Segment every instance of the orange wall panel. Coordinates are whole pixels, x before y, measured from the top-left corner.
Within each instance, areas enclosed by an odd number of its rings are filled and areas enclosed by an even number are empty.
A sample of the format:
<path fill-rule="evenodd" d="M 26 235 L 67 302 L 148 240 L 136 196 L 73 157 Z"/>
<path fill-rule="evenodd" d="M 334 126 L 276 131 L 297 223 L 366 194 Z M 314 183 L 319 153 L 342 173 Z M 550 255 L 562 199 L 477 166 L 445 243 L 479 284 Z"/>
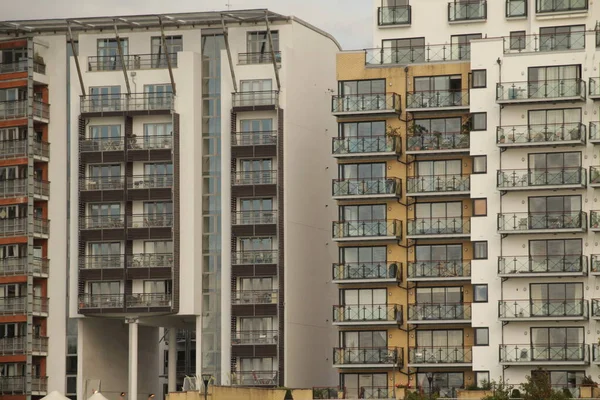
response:
<path fill-rule="evenodd" d="M 9 88 L 13 88 L 22 87 L 26 88 L 27 84 L 27 80 L 21 80 L 1 81 L 0 79 L 0 89 Z M 24 73 L 16 73 L 13 75 L 21 74 L 25 74 L 25 79 L 27 74 L 26 72 Z"/>
<path fill-rule="evenodd" d="M 27 243 L 27 237 L 25 236 L 20 236 L 16 237 L 0 238 L 0 245 L 13 244 L 18 244 Z"/>
<path fill-rule="evenodd" d="M 26 315 L 15 315 L 13 316 L 0 316 L 0 323 L 10 323 L 27 322 L 27 319 Z"/>

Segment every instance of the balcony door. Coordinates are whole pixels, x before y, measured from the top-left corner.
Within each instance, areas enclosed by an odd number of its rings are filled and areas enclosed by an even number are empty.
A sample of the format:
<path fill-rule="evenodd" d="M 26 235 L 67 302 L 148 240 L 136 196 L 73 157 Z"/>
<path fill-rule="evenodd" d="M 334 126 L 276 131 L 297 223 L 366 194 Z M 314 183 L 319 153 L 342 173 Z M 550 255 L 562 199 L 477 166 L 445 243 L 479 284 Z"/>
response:
<path fill-rule="evenodd" d="M 275 223 L 274 204 L 274 200 L 271 198 L 256 198 L 254 199 L 240 199 L 240 211 L 238 215 L 238 223 L 247 224 L 263 223 L 268 223 L 272 224 Z"/>
<path fill-rule="evenodd" d="M 242 80 L 240 83 L 240 91 L 247 94 L 242 94 L 238 106 L 252 106 L 273 104 L 274 100 L 272 91 L 273 91 L 272 79 L 256 79 L 254 80 Z"/>
<path fill-rule="evenodd" d="M 470 42 L 473 40 L 482 38 L 482 33 L 477 34 L 451 35 L 452 51 L 452 60 L 469 60 L 471 55 Z M 476 9 L 468 11 L 474 11 L 474 13 L 470 14 L 471 19 L 477 19 L 482 18 L 485 14 L 485 6 L 482 2 L 476 1 L 472 1 L 472 7 Z M 458 8 L 464 8 L 465 13 L 469 4 L 464 5 Z"/>
<path fill-rule="evenodd" d="M 430 59 L 437 60 L 437 49 L 435 48 L 430 51 L 432 52 L 426 52 L 425 39 L 424 37 L 416 37 L 418 38 L 388 39 L 382 41 L 382 54 L 379 63 L 384 64 L 403 64 L 424 62 Z"/>
<path fill-rule="evenodd" d="M 4 364 L 0 364 L 0 377 L 6 378 L 15 377 L 25 377 L 26 365 L 18 363 L 6 363 Z M 8 381 L 6 385 L 8 388 L 13 387 L 19 391 L 22 389 L 22 386 L 17 385 L 16 381 Z"/>
<path fill-rule="evenodd" d="M 529 154 L 528 161 L 529 175 L 528 173 L 529 185 L 533 186 L 540 185 L 561 185 L 582 183 L 581 158 L 581 152 L 565 152 L 563 153 L 545 153 Z"/>
<path fill-rule="evenodd" d="M 387 348 L 387 331 L 346 331 L 340 333 L 340 347 L 343 353 L 343 360 L 337 360 L 349 364 L 367 364 L 390 363 L 395 363 L 395 359 L 393 352 L 389 352 Z"/>
<path fill-rule="evenodd" d="M 243 333 L 247 333 L 249 339 L 252 332 L 268 332 L 274 329 L 273 317 L 241 317 L 238 327 L 239 332 Z"/>
<path fill-rule="evenodd" d="M 89 282 L 90 307 L 99 307 L 118 308 L 122 307 L 123 303 L 121 288 L 121 281 L 104 281 L 100 282 Z"/>
<path fill-rule="evenodd" d="M 343 320 L 347 321 L 358 320 L 389 320 L 387 301 L 387 289 L 347 289 L 340 292 L 341 302 L 344 307 L 344 315 Z"/>
<path fill-rule="evenodd" d="M 20 90 L 17 88 L 12 88 L 10 89 L 0 89 L 0 116 L 4 119 L 8 119 L 25 115 L 27 105 L 22 102 L 19 102 L 19 100 L 24 100 L 27 98 L 25 90 Z"/>
<path fill-rule="evenodd" d="M 97 44 L 98 68 L 100 70 L 116 70 L 122 68 L 122 63 L 120 57 L 117 39 L 115 38 L 110 38 L 108 39 L 98 39 Z M 124 38 L 120 39 L 121 49 L 123 56 L 127 57 L 129 48 L 128 43 L 128 39 Z"/>
<path fill-rule="evenodd" d="M 272 49 L 275 53 L 279 52 L 279 31 L 271 31 L 271 39 L 270 41 L 267 31 L 247 32 L 247 51 L 248 63 L 256 64 L 257 63 L 272 62 L 271 51 L 271 41 L 272 39 L 273 47 Z M 280 61 L 276 54 L 276 61 Z"/>
<path fill-rule="evenodd" d="M 246 119 L 240 121 L 240 127 L 241 131 L 238 137 L 238 145 L 254 145 L 275 144 L 273 120 L 269 118 L 267 119 Z"/>
<path fill-rule="evenodd" d="M 556 239 L 554 240 L 531 240 L 529 244 L 530 266 L 529 270 L 533 272 L 559 272 L 580 271 L 582 267 L 581 261 L 582 251 L 582 239 Z"/>
<path fill-rule="evenodd" d="M 581 361 L 585 359 L 585 347 L 584 349 L 585 338 L 584 327 L 558 327 L 556 328 L 531 328 L 531 340 L 532 350 L 531 359 L 534 361 Z"/>
<path fill-rule="evenodd" d="M 414 77 L 414 93 L 415 99 L 420 107 L 439 107 L 458 106 L 462 104 L 462 79 L 461 75 L 453 75 L 449 76 Z"/>
<path fill-rule="evenodd" d="M 384 110 L 386 107 L 386 79 L 375 79 L 376 80 L 340 81 L 338 84 L 338 90 L 343 102 L 337 109 L 351 111 L 374 110 Z"/>
<path fill-rule="evenodd" d="M 173 163 L 145 163 L 144 166 L 144 174 L 143 178 L 144 186 L 147 187 L 160 188 L 169 187 L 172 185 L 173 177 Z M 138 183 L 139 182 L 134 182 L 134 188 Z"/>
<path fill-rule="evenodd" d="M 121 189 L 122 179 L 121 165 L 117 164 L 111 165 L 104 164 L 100 165 L 89 165 L 89 176 L 88 187 L 91 189 Z"/>
<path fill-rule="evenodd" d="M 420 245 L 416 246 L 415 257 L 415 271 L 413 272 L 415 276 L 450 277 L 465 276 L 462 259 L 463 253 L 463 247 L 461 243 L 454 245 Z"/>
<path fill-rule="evenodd" d="M 256 184 L 268 184 L 272 183 L 274 178 L 273 169 L 274 168 L 272 159 L 256 159 L 252 160 L 240 160 L 241 175 L 240 178 L 243 183 L 251 185 Z"/>
<path fill-rule="evenodd" d="M 386 218 L 387 212 L 387 205 L 358 205 L 356 206 L 344 206 L 340 207 L 340 215 L 341 219 L 344 223 L 344 235 L 352 237 L 361 236 L 383 236 L 387 235 L 387 222 Z"/>
<path fill-rule="evenodd" d="M 581 139 L 582 132 L 580 127 L 581 121 L 581 108 L 572 108 L 569 109 L 530 110 L 528 113 L 528 129 L 533 141 L 545 141 L 558 139 L 567 140 L 577 140 Z"/>
<path fill-rule="evenodd" d="M 156 226 L 160 227 L 165 226 L 171 226 L 173 218 L 173 202 L 158 202 L 144 202 L 144 217 L 146 221 L 146 226 Z"/>
<path fill-rule="evenodd" d="M 148 149 L 171 148 L 172 135 L 173 133 L 172 123 L 154 123 L 150 124 L 144 124 L 143 137 L 143 149 Z M 135 149 L 139 147 L 135 135 L 131 138 L 129 148 Z"/>
<path fill-rule="evenodd" d="M 464 190 L 462 183 L 462 160 L 442 160 L 440 161 L 418 161 L 416 164 L 417 191 L 427 192 L 438 191 L 449 191 Z"/>
<path fill-rule="evenodd" d="M 464 362 L 465 357 L 463 347 L 463 330 L 424 330 L 422 331 L 416 331 L 416 348 L 411 361 L 415 363 L 439 363 Z"/>
<path fill-rule="evenodd" d="M 553 229 L 576 228 L 582 226 L 581 205 L 581 196 L 552 196 L 546 197 L 540 196 L 538 197 L 529 197 L 528 201 L 530 218 L 529 219 L 530 229 Z"/>
<path fill-rule="evenodd" d="M 560 316 L 584 316 L 586 305 L 583 294 L 583 283 L 553 283 L 551 284 L 531 284 L 530 287 L 530 312 L 531 316 L 545 317 Z"/>
<path fill-rule="evenodd" d="M 567 66 L 529 67 L 528 71 L 528 98 L 548 98 L 569 97 L 576 96 L 581 94 L 580 82 L 581 74 L 581 65 L 569 65 Z"/>
<path fill-rule="evenodd" d="M 465 384 L 463 372 L 417 372 L 417 385 L 424 393 L 431 394 L 437 394 L 442 398 L 457 398 L 456 390 L 462 388 Z"/>
<path fill-rule="evenodd" d="M 574 25 L 572 26 L 565 26 L 543 27 L 540 28 L 539 49 L 541 51 L 565 51 L 585 48 L 585 25 Z M 575 3 L 582 0 L 576 0 L 571 3 L 574 7 Z"/>
<path fill-rule="evenodd" d="M 98 227 L 110 227 L 114 225 L 116 227 L 121 227 L 123 219 L 121 212 L 121 203 L 113 203 L 111 204 L 91 204 L 89 209 L 91 221 L 92 224 Z"/>
<path fill-rule="evenodd" d="M 167 68 L 168 66 L 165 51 L 163 44 L 162 37 L 151 37 L 151 64 L 152 68 Z M 183 51 L 183 37 L 179 35 L 177 36 L 165 36 L 165 40 L 168 56 L 172 66 L 175 68 L 177 60 L 177 53 Z"/>
<path fill-rule="evenodd" d="M 120 259 L 122 254 L 121 251 L 121 242 L 93 242 L 89 244 L 89 256 L 92 256 L 87 261 L 88 268 L 116 268 L 123 267 Z"/>
<path fill-rule="evenodd" d="M 27 335 L 27 323 L 8 323 L 6 324 L 0 324 L 0 339 L 20 337 Z"/>
<path fill-rule="evenodd" d="M 91 103 L 89 107 L 91 111 L 97 112 L 104 111 L 118 111 L 122 109 L 121 98 L 121 86 L 107 86 L 105 87 L 90 87 L 90 94 Z"/>
<path fill-rule="evenodd" d="M 238 384 L 252 386 L 262 385 L 275 386 L 277 385 L 277 370 L 275 364 L 274 359 L 270 357 L 264 357 L 262 358 L 240 358 L 239 361 L 240 375 Z"/>
<path fill-rule="evenodd" d="M 172 88 L 171 84 L 151 84 L 149 85 L 144 85 L 144 90 L 145 106 L 149 109 L 156 109 L 171 108 Z"/>
<path fill-rule="evenodd" d="M 419 203 L 415 204 L 416 208 L 415 215 L 415 232 L 420 234 L 449 233 L 462 232 L 463 227 L 462 214 L 462 202 L 458 201 L 456 202 L 424 203 Z"/>
<path fill-rule="evenodd" d="M 387 261 L 387 246 L 380 246 L 376 247 L 340 247 L 340 261 L 343 265 L 342 270 L 336 274 L 336 279 L 359 279 L 393 278 L 397 275 L 398 266 L 395 264 L 391 264 L 388 272 Z"/>
<path fill-rule="evenodd" d="M 344 394 L 346 399 L 364 399 L 391 398 L 392 396 L 391 389 L 389 389 L 388 378 L 387 373 L 347 373 L 343 374 L 340 374 L 341 383 L 341 387 L 344 388 Z"/>
<path fill-rule="evenodd" d="M 123 144 L 121 133 L 121 125 L 95 125 L 90 127 L 89 132 L 89 137 L 91 141 L 87 150 L 101 151 L 122 150 Z"/>

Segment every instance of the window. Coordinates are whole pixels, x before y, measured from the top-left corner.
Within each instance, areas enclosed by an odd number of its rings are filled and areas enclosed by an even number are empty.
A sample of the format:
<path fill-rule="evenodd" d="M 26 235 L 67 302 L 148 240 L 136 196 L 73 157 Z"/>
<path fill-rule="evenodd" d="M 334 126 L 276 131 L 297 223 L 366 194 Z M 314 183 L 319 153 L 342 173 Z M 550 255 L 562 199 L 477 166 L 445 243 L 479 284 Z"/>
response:
<path fill-rule="evenodd" d="M 340 302 L 343 306 L 343 315 L 339 317 L 346 321 L 361 320 L 389 320 L 391 316 L 387 308 L 387 289 L 348 289 L 340 291 Z"/>
<path fill-rule="evenodd" d="M 471 131 L 482 131 L 487 130 L 487 114 L 486 112 L 483 112 L 479 113 L 472 113 L 471 116 Z"/>
<path fill-rule="evenodd" d="M 463 287 L 435 287 L 431 288 L 416 288 L 416 304 L 433 304 L 437 305 L 444 304 L 457 304 L 463 302 Z"/>
<path fill-rule="evenodd" d="M 407 145 L 409 150 L 415 150 L 458 149 L 463 148 L 468 149 L 469 143 L 469 138 L 462 125 L 462 120 L 459 116 L 458 118 L 417 119 L 413 123 L 410 131 L 407 137 Z"/>
<path fill-rule="evenodd" d="M 145 294 L 170 294 L 172 289 L 172 285 L 170 280 L 145 280 L 143 283 L 143 289 Z"/>
<path fill-rule="evenodd" d="M 416 217 L 426 219 L 436 219 L 438 218 L 442 219 L 455 218 L 459 219 L 462 215 L 462 202 L 447 202 L 443 203 L 416 203 Z M 437 223 L 440 221 L 436 221 L 436 225 Z"/>
<path fill-rule="evenodd" d="M 355 279 L 396 277 L 398 272 L 398 265 L 394 263 L 387 264 L 387 248 L 384 246 L 376 247 L 340 247 L 340 263 L 342 266 L 334 272 L 336 279 Z"/>
<path fill-rule="evenodd" d="M 487 173 L 487 156 L 474 156 L 473 158 L 473 162 L 472 173 L 475 174 L 480 174 Z"/>
<path fill-rule="evenodd" d="M 527 41 L 526 31 L 511 31 L 510 34 L 510 50 L 519 50 L 517 51 L 524 50 L 526 47 L 526 39 Z"/>
<path fill-rule="evenodd" d="M 477 303 L 480 302 L 488 302 L 488 285 L 486 284 L 477 284 L 473 285 L 473 302 Z"/>
<path fill-rule="evenodd" d="M 12 49 L 6 49 L 0 50 L 0 63 L 5 65 L 9 64 L 13 64 L 23 62 L 21 63 L 26 63 L 27 57 L 27 48 L 14 48 Z"/>
<path fill-rule="evenodd" d="M 272 91 L 272 79 L 256 79 L 254 80 L 242 80 L 240 83 L 240 92 L 251 92 Z"/>
<path fill-rule="evenodd" d="M 414 77 L 414 94 L 407 99 L 407 107 L 440 107 L 459 106 L 463 104 L 462 79 L 462 75 L 451 75 L 447 76 Z"/>
<path fill-rule="evenodd" d="M 119 139 L 121 136 L 121 125 L 103 125 L 101 126 L 90 126 L 89 134 L 91 139 Z"/>
<path fill-rule="evenodd" d="M 417 385 L 425 394 L 438 393 L 441 398 L 451 398 L 455 396 L 456 390 L 464 387 L 464 373 L 460 372 L 417 372 Z M 432 378 L 430 383 L 429 378 Z"/>
<path fill-rule="evenodd" d="M 353 122 L 339 123 L 339 132 L 338 134 L 340 138 L 372 137 L 385 136 L 386 130 L 386 125 L 385 121 L 374 121 L 372 122 Z"/>
<path fill-rule="evenodd" d="M 540 38 L 539 47 L 540 51 L 549 51 L 572 50 L 585 48 L 585 25 L 576 25 L 572 26 L 561 26 L 540 28 Z"/>
<path fill-rule="evenodd" d="M 584 360 L 585 355 L 584 340 L 584 327 L 557 327 L 555 328 L 531 328 L 531 345 L 535 347 L 530 359 L 534 360 L 554 360 L 559 361 L 580 360 Z M 569 350 L 556 352 L 556 348 L 562 348 Z"/>
<path fill-rule="evenodd" d="M 581 159 L 581 152 L 568 152 L 566 153 L 543 153 L 529 154 L 529 185 L 568 184 L 577 184 L 582 182 Z"/>
<path fill-rule="evenodd" d="M 366 349 L 387 348 L 387 331 L 383 330 L 384 331 L 348 331 L 340 332 L 340 347 L 356 349 L 361 348 Z M 356 351 L 354 353 L 354 357 L 361 357 L 360 352 Z"/>
<path fill-rule="evenodd" d="M 254 32 L 247 32 L 247 53 L 258 53 L 263 54 L 271 52 L 270 42 L 268 36 L 268 31 L 258 31 Z M 273 44 L 273 50 L 278 53 L 279 50 L 279 31 L 271 31 L 271 36 Z"/>
<path fill-rule="evenodd" d="M 540 228 L 544 227 L 551 228 L 562 228 L 567 227 L 580 226 L 581 210 L 581 196 L 550 196 L 548 197 L 540 196 L 538 197 L 529 197 L 528 202 L 530 217 L 532 226 Z"/>
<path fill-rule="evenodd" d="M 107 296 L 112 295 L 117 295 L 121 294 L 120 281 L 104 281 L 102 282 L 90 282 L 89 287 L 90 293 L 92 296 L 97 295 Z"/>
<path fill-rule="evenodd" d="M 162 37 L 151 37 L 151 68 L 167 68 L 168 66 L 162 40 Z M 168 54 L 169 54 L 169 60 L 172 66 L 177 66 L 177 52 L 183 51 L 183 38 L 180 36 L 165 36 L 165 40 Z"/>
<path fill-rule="evenodd" d="M 486 86 L 486 75 L 487 71 L 485 70 L 473 70 L 471 73 L 471 87 L 474 88 L 485 88 Z"/>
<path fill-rule="evenodd" d="M 425 62 L 426 58 L 425 43 L 425 37 L 419 37 L 417 38 L 408 38 L 384 40 L 382 42 L 383 54 L 384 60 L 378 60 L 383 63 L 402 64 L 420 62 Z"/>
<path fill-rule="evenodd" d="M 97 44 L 97 70 L 117 70 L 121 69 L 123 64 L 120 57 L 117 39 L 115 38 L 110 38 L 106 39 L 98 39 Z M 127 60 L 128 52 L 128 39 L 122 37 L 120 40 L 122 54 Z"/>
<path fill-rule="evenodd" d="M 366 95 L 377 94 L 381 95 L 386 93 L 385 79 L 378 79 L 374 80 L 346 81 L 342 81 L 338 83 L 339 94 L 343 96 L 362 95 Z"/>
<path fill-rule="evenodd" d="M 27 91 L 16 88 L 13 88 L 9 89 L 1 89 L 0 92 L 0 102 L 3 102 L 19 100 L 25 100 L 27 96 L 26 92 Z"/>
<path fill-rule="evenodd" d="M 89 87 L 90 104 L 85 103 L 90 109 L 90 111 L 120 111 L 122 107 L 121 102 L 121 86 L 108 86 L 104 87 Z"/>
<path fill-rule="evenodd" d="M 239 367 L 240 368 L 239 372 L 238 381 L 240 384 L 249 386 L 254 385 L 257 379 L 261 382 L 272 382 L 272 385 L 275 385 L 276 376 L 277 372 L 274 366 L 274 359 L 270 357 L 265 357 L 263 358 L 240 358 Z"/>
<path fill-rule="evenodd" d="M 473 199 L 473 216 L 476 217 L 483 216 L 487 216 L 487 201 L 486 197 L 481 199 Z"/>
<path fill-rule="evenodd" d="M 489 328 L 474 328 L 474 342 L 475 346 L 488 346 L 489 344 Z"/>
<path fill-rule="evenodd" d="M 352 206 L 344 206 L 340 207 L 340 218 L 344 221 L 371 221 L 386 220 L 386 211 L 387 209 L 386 205 L 354 205 Z"/>
<path fill-rule="evenodd" d="M 506 0 L 506 17 L 522 17 L 527 16 L 527 0 Z"/>
<path fill-rule="evenodd" d="M 585 375 L 585 371 L 579 370 L 581 371 L 547 371 L 550 375 L 550 382 L 552 387 L 559 388 L 564 388 L 573 389 L 574 392 L 580 387 L 583 379 Z"/>
<path fill-rule="evenodd" d="M 528 95 L 530 98 L 553 97 L 576 96 L 580 94 L 582 89 L 580 84 L 581 72 L 581 65 L 568 65 L 570 66 L 550 67 L 530 67 L 528 70 Z"/>
<path fill-rule="evenodd" d="M 452 52 L 451 59 L 454 60 L 469 60 L 471 53 L 470 44 L 471 40 L 480 39 L 482 38 L 482 34 L 478 33 L 477 34 L 451 35 Z"/>
<path fill-rule="evenodd" d="M 528 113 L 528 127 L 531 135 L 534 141 L 541 141 L 548 137 L 564 137 L 566 132 L 569 132 L 570 138 L 575 139 L 581 138 L 581 129 L 580 125 L 582 120 L 581 108 L 573 108 L 571 109 L 559 109 L 537 110 L 530 110 Z"/>
<path fill-rule="evenodd" d="M 148 85 L 144 85 L 144 95 L 145 107 L 151 109 L 155 109 L 170 108 L 172 100 L 172 89 L 171 84 L 152 84 Z"/>
<path fill-rule="evenodd" d="M 582 267 L 581 257 L 583 244 L 581 239 L 554 239 L 552 240 L 530 240 L 529 245 L 530 270 L 537 272 L 557 272 L 580 271 Z"/>
<path fill-rule="evenodd" d="M 388 383 L 387 373 L 347 373 L 345 374 L 340 374 L 340 384 L 349 398 L 360 398 L 360 396 L 364 396 L 364 398 L 373 398 L 381 393 L 382 389 L 387 391 Z"/>
<path fill-rule="evenodd" d="M 75 376 L 69 376 L 67 377 L 66 378 L 66 394 L 76 394 L 77 390 L 77 377 Z"/>
<path fill-rule="evenodd" d="M 586 307 L 583 300 L 583 283 L 553 283 L 551 284 L 531 284 L 530 287 L 531 316 L 541 317 L 556 316 L 577 316 L 584 315 L 584 307 Z"/>
<path fill-rule="evenodd" d="M 385 178 L 386 174 L 386 163 L 363 163 L 361 164 L 341 164 L 339 167 L 339 179 L 372 179 Z"/>
<path fill-rule="evenodd" d="M 490 380 L 490 375 L 489 371 L 475 371 L 475 381 L 477 385 L 477 387 L 481 388 L 485 388 L 485 387 L 490 385 L 491 381 Z"/>
<path fill-rule="evenodd" d="M 480 260 L 487 259 L 488 257 L 488 242 L 486 241 L 476 241 L 478 242 L 473 242 L 473 258 L 476 260 Z"/>

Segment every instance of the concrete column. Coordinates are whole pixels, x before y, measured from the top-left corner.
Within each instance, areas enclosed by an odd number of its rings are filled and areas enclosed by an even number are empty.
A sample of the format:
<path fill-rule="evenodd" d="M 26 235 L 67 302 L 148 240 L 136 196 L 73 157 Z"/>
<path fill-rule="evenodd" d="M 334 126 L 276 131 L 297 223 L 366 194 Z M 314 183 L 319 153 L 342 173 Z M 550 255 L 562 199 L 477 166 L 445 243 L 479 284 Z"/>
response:
<path fill-rule="evenodd" d="M 138 400 L 138 324 L 139 322 L 137 318 L 127 318 L 126 322 L 129 326 L 129 347 L 128 370 L 128 400 Z"/>
<path fill-rule="evenodd" d="M 176 375 L 177 353 L 177 328 L 171 327 L 168 332 L 168 392 L 170 393 L 176 391 Z"/>

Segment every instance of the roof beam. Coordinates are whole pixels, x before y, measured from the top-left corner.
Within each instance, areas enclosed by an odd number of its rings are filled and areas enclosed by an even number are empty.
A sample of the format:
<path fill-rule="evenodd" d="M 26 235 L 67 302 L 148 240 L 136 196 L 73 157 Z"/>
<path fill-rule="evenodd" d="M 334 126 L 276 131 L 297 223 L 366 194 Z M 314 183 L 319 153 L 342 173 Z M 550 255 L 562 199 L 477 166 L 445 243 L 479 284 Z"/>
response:
<path fill-rule="evenodd" d="M 276 79 L 277 87 L 278 91 L 282 90 L 281 89 L 281 86 L 279 74 L 278 70 L 277 61 L 275 56 L 275 52 L 273 46 L 273 41 L 269 23 L 268 12 L 265 12 L 265 17 L 267 33 L 271 54 L 274 71 Z"/>
<path fill-rule="evenodd" d="M 68 36 L 72 51 L 75 62 L 77 72 L 80 85 L 81 92 L 84 97 L 86 94 L 85 86 L 83 80 L 77 51 L 73 37 L 69 20 L 66 20 Z"/>
<path fill-rule="evenodd" d="M 176 95 L 176 84 L 174 80 L 170 56 L 167 45 L 162 18 L 160 15 L 158 17 L 160 26 L 161 36 L 161 41 L 164 53 L 166 58 L 171 84 L 172 91 L 173 95 Z"/>
<path fill-rule="evenodd" d="M 237 94 L 238 90 L 237 83 L 235 72 L 230 49 L 228 37 L 228 31 L 222 14 L 221 19 L 221 21 L 223 33 L 228 59 L 234 90 Z"/>
<path fill-rule="evenodd" d="M 131 90 L 127 72 L 126 63 L 124 58 L 122 46 L 119 35 L 117 25 L 117 19 L 115 19 L 114 22 L 114 29 L 117 42 L 117 48 L 119 53 L 119 57 L 121 62 L 121 65 L 125 81 L 128 95 L 131 95 Z"/>

